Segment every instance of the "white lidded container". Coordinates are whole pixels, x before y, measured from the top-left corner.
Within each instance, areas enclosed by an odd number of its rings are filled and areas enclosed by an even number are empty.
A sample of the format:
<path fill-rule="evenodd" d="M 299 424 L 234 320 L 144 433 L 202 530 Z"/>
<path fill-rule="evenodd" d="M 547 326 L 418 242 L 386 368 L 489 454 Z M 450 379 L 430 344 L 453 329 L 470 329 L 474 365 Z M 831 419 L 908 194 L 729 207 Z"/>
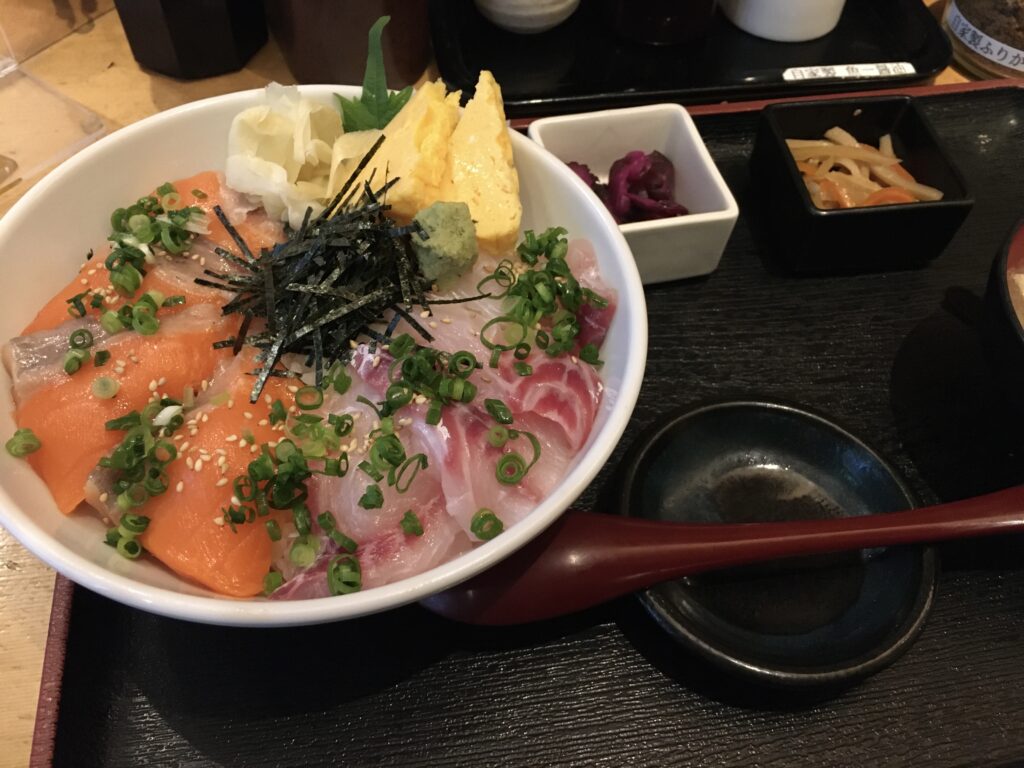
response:
<path fill-rule="evenodd" d="M 845 5 L 845 0 L 720 0 L 722 11 L 733 24 L 752 35 L 779 42 L 801 42 L 821 37 L 831 32 L 837 25 Z"/>

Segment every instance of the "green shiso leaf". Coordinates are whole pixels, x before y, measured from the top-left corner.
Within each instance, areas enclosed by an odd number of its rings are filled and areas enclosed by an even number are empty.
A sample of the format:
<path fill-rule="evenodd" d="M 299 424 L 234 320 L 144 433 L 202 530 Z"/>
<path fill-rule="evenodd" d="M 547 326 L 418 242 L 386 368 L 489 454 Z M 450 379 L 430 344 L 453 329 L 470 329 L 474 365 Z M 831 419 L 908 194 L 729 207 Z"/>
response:
<path fill-rule="evenodd" d="M 381 40 L 383 29 L 390 20 L 390 16 L 383 16 L 370 28 L 368 36 L 368 53 L 361 97 L 357 100 L 344 97 L 336 94 L 343 120 L 344 131 L 348 132 L 371 129 L 383 129 L 403 107 L 412 94 L 412 87 L 407 87 L 396 93 L 388 93 Z"/>

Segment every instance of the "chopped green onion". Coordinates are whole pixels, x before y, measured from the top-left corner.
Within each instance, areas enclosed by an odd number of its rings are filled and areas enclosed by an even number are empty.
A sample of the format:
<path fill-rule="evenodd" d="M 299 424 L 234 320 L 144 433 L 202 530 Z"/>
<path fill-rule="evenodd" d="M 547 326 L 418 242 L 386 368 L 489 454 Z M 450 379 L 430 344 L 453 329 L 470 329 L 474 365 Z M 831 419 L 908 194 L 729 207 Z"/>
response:
<path fill-rule="evenodd" d="M 503 531 L 504 527 L 503 522 L 496 516 L 494 512 L 486 508 L 481 508 L 473 517 L 470 524 L 470 530 L 479 540 L 486 541 L 493 539 Z"/>
<path fill-rule="evenodd" d="M 414 512 L 411 509 L 406 511 L 400 522 L 400 526 L 405 534 L 419 536 L 423 535 L 423 528 L 421 522 Z"/>
<path fill-rule="evenodd" d="M 274 400 L 271 406 L 269 418 L 269 424 L 274 425 L 283 422 L 287 419 L 287 412 L 280 400 Z"/>
<path fill-rule="evenodd" d="M 433 400 L 428 407 L 425 417 L 425 421 L 428 425 L 435 426 L 440 423 L 442 412 L 442 404 L 440 400 Z"/>
<path fill-rule="evenodd" d="M 117 542 L 115 546 L 118 553 L 124 557 L 131 560 L 137 559 L 141 555 L 143 548 L 141 544 L 134 538 L 126 538 L 122 537 Z"/>
<path fill-rule="evenodd" d="M 515 452 L 505 453 L 498 461 L 496 468 L 496 476 L 499 482 L 509 485 L 516 484 L 520 482 L 526 474 L 528 469 L 525 459 L 519 454 Z"/>
<path fill-rule="evenodd" d="M 268 596 L 274 592 L 284 584 L 284 577 L 279 571 L 270 571 L 264 576 L 263 587 L 264 594 Z"/>
<path fill-rule="evenodd" d="M 88 360 L 91 356 L 88 350 L 76 349 L 71 349 L 65 355 L 63 363 L 63 370 L 70 375 L 76 373 L 82 366 L 84 361 Z"/>
<path fill-rule="evenodd" d="M 337 529 L 329 531 L 328 535 L 335 544 L 349 553 L 354 553 L 358 547 L 358 543 Z"/>
<path fill-rule="evenodd" d="M 471 352 L 465 351 L 459 351 L 452 355 L 449 360 L 448 367 L 450 373 L 461 378 L 467 378 L 478 367 L 478 362 L 475 356 Z"/>
<path fill-rule="evenodd" d="M 527 334 L 527 328 L 525 323 L 509 315 L 503 315 L 492 319 L 485 323 L 480 332 L 480 339 L 487 348 L 494 350 L 511 350 L 524 340 Z M 496 327 L 495 336 L 502 334 L 506 337 L 505 343 L 487 337 L 486 332 L 490 329 Z M 510 328 L 518 329 L 519 337 L 513 341 L 507 341 Z"/>
<path fill-rule="evenodd" d="M 361 590 L 361 569 L 358 559 L 351 555 L 342 555 L 332 559 L 328 567 L 327 576 L 329 591 L 332 595 L 340 595 L 353 593 Z"/>
<path fill-rule="evenodd" d="M 596 345 L 592 343 L 587 343 L 579 350 L 579 359 L 593 366 L 598 367 L 604 364 L 599 358 L 599 351 Z"/>
<path fill-rule="evenodd" d="M 118 313 L 108 310 L 101 315 L 100 319 L 100 323 L 104 330 L 111 334 L 115 334 L 125 330 L 126 327 Z"/>
<path fill-rule="evenodd" d="M 137 515 L 129 513 L 124 513 L 121 517 L 120 522 L 120 526 L 124 528 L 129 534 L 136 535 L 143 533 L 147 528 L 150 522 L 150 518 L 143 515 Z"/>
<path fill-rule="evenodd" d="M 14 434 L 5 444 L 6 449 L 10 455 L 19 458 L 26 456 L 40 449 L 42 444 L 30 428 L 21 428 L 16 430 Z"/>
<path fill-rule="evenodd" d="M 126 415 L 115 419 L 110 420 L 105 423 L 106 430 L 128 430 L 134 427 L 141 425 L 141 417 L 138 412 L 134 411 Z"/>
<path fill-rule="evenodd" d="M 275 542 L 281 540 L 282 534 L 278 521 L 272 519 L 266 521 L 265 526 L 270 539 Z"/>
<path fill-rule="evenodd" d="M 209 196 L 205 192 L 200 189 L 196 188 L 191 190 L 191 194 L 198 199 L 202 200 L 207 198 Z"/>
<path fill-rule="evenodd" d="M 529 364 L 518 360 L 513 367 L 518 376 L 528 376 L 533 374 L 533 367 Z"/>
<path fill-rule="evenodd" d="M 393 411 L 408 404 L 413 399 L 414 393 L 412 388 L 406 381 L 400 381 L 390 385 L 386 391 L 385 400 L 386 403 Z"/>
<path fill-rule="evenodd" d="M 513 414 L 506 404 L 502 400 L 489 398 L 484 401 L 485 408 L 490 416 L 500 424 L 508 425 L 513 423 Z"/>
<path fill-rule="evenodd" d="M 509 441 L 509 429 L 499 424 L 491 427 L 488 431 L 487 436 L 487 440 L 490 445 L 496 448 L 501 448 Z"/>
<path fill-rule="evenodd" d="M 370 484 L 366 489 L 364 493 L 358 501 L 359 506 L 365 509 L 377 509 L 382 507 L 383 503 L 383 495 L 378 485 L 374 484 Z"/>
<path fill-rule="evenodd" d="M 125 263 L 118 268 L 110 271 L 110 282 L 119 293 L 130 296 L 141 286 L 142 280 L 142 275 L 135 267 L 130 264 Z"/>
<path fill-rule="evenodd" d="M 69 339 L 69 344 L 72 349 L 86 349 L 92 346 L 94 341 L 93 335 L 88 329 L 82 328 L 71 333 Z"/>
<path fill-rule="evenodd" d="M 343 395 L 348 391 L 351 385 L 352 381 L 351 377 L 342 369 L 337 372 L 333 378 L 332 385 L 335 391 L 339 394 Z"/>
<path fill-rule="evenodd" d="M 171 182 L 165 182 L 156 189 L 156 194 L 161 197 L 172 193 L 176 193 L 176 189 Z"/>
<path fill-rule="evenodd" d="M 75 317 L 84 317 L 86 313 L 86 309 L 83 300 L 88 294 L 88 290 L 74 296 L 65 301 L 69 304 L 68 309 L 68 313 Z"/>
<path fill-rule="evenodd" d="M 333 427 L 335 434 L 339 437 L 344 437 L 351 433 L 354 426 L 354 419 L 351 414 L 347 413 L 341 415 L 331 414 L 328 415 L 328 423 Z"/>
<path fill-rule="evenodd" d="M 305 536 L 296 539 L 289 551 L 289 559 L 295 565 L 301 568 L 306 568 L 313 564 L 318 553 L 317 548 L 313 546 Z"/>
<path fill-rule="evenodd" d="M 93 395 L 98 398 L 103 399 L 111 399 L 117 394 L 120 388 L 120 383 L 116 380 L 110 377 L 104 376 L 99 376 L 92 382 L 91 389 Z"/>
<path fill-rule="evenodd" d="M 107 363 L 111 357 L 111 353 L 106 350 L 97 350 L 94 356 L 94 365 L 97 367 L 101 367 Z"/>
<path fill-rule="evenodd" d="M 428 466 L 428 460 L 426 454 L 422 453 L 418 453 L 408 459 L 397 472 L 393 485 L 399 493 L 405 493 L 408 489 L 418 473 L 420 469 L 426 469 Z M 411 468 L 411 474 L 406 478 Z"/>
<path fill-rule="evenodd" d="M 515 346 L 514 353 L 515 360 L 523 360 L 527 359 L 531 350 L 530 344 L 523 342 Z"/>
<path fill-rule="evenodd" d="M 164 299 L 161 303 L 161 307 L 170 307 L 186 304 L 186 297 L 183 295 L 173 295 Z"/>
<path fill-rule="evenodd" d="M 294 395 L 294 399 L 297 406 L 303 410 L 312 410 L 320 407 L 323 403 L 324 398 L 323 393 L 318 387 L 310 386 L 304 386 L 296 391 Z"/>
<path fill-rule="evenodd" d="M 297 531 L 300 535 L 304 536 L 310 533 L 312 524 L 310 509 L 304 503 L 298 503 L 292 508 L 293 520 L 294 525 Z"/>
<path fill-rule="evenodd" d="M 132 325 L 134 330 L 143 335 L 152 335 L 156 333 L 159 328 L 160 323 L 153 312 L 144 305 L 137 304 L 133 310 Z"/>

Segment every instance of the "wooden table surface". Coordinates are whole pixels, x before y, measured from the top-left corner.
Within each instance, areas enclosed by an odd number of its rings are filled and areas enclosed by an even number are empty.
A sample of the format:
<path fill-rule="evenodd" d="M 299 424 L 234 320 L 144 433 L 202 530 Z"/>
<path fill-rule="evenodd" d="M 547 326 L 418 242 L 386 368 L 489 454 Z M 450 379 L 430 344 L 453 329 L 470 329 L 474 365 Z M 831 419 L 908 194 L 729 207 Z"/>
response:
<path fill-rule="evenodd" d="M 238 73 L 197 81 L 179 81 L 142 70 L 134 60 L 116 14 L 110 11 L 24 62 L 21 69 L 101 116 L 110 131 L 170 107 L 210 96 L 264 85 L 272 80 L 283 83 L 294 82 L 273 40 Z M 0 710 L 0 768 L 23 766 L 28 762 L 55 574 L 27 552 L 0 527 L 0 678 L 5 684 L 5 704 Z M 0 194 L 0 215 L 4 214 L 35 180 L 29 179 Z M 938 84 L 962 83 L 968 78 L 952 67 L 935 78 Z M 924 0 L 938 12 L 943 0 Z M 24 114 L 23 121 L 33 121 L 33 114 Z"/>

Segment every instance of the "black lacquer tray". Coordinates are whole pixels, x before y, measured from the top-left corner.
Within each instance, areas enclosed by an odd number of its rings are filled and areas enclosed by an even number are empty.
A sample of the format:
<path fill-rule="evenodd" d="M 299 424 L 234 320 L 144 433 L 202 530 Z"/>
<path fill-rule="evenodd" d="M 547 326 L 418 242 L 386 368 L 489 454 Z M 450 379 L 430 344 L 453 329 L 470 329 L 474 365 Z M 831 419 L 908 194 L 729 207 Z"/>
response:
<path fill-rule="evenodd" d="M 1024 585 L 1020 538 L 999 538 L 946 546 L 935 610 L 917 644 L 900 661 L 855 688 L 799 697 L 732 682 L 670 644 L 631 598 L 564 620 L 508 630 L 455 625 L 415 606 L 360 620 L 319 627 L 260 631 L 197 626 L 134 611 L 58 580 L 34 748 L 34 763 L 67 766 L 571 766 L 1018 765 L 1024 763 Z M 719 270 L 706 278 L 649 287 L 650 353 L 643 392 L 623 445 L 579 503 L 592 508 L 629 440 L 673 406 L 713 397 L 757 394 L 799 402 L 834 417 L 875 445 L 897 466 L 923 501 L 952 500 L 1024 481 L 1020 429 L 1001 403 L 979 350 L 976 329 L 978 301 L 992 257 L 1024 208 L 1021 179 L 1024 150 L 1024 89 L 984 86 L 964 89 L 913 89 L 973 191 L 977 205 L 946 252 L 926 269 L 842 278 L 795 279 L 778 274 L 762 236 L 747 168 L 758 113 L 749 107 L 704 109 L 696 122 L 743 211 Z"/>
<path fill-rule="evenodd" d="M 802 43 L 777 43 L 751 36 L 731 24 L 721 12 L 716 12 L 708 32 L 693 42 L 670 46 L 651 46 L 623 39 L 608 22 L 603 0 L 585 0 L 569 20 L 552 30 L 535 36 L 509 33 L 488 22 L 477 10 L 472 0 L 431 0 L 432 40 L 438 69 L 450 87 L 471 94 L 480 69 L 490 69 L 501 84 L 509 117 L 535 116 L 663 101 L 691 104 L 786 95 L 824 93 L 922 82 L 941 72 L 951 62 L 951 47 L 937 22 L 920 0 L 848 0 L 837 29 L 822 38 Z M 845 66 L 862 64 L 909 65 L 882 69 L 850 76 Z"/>

